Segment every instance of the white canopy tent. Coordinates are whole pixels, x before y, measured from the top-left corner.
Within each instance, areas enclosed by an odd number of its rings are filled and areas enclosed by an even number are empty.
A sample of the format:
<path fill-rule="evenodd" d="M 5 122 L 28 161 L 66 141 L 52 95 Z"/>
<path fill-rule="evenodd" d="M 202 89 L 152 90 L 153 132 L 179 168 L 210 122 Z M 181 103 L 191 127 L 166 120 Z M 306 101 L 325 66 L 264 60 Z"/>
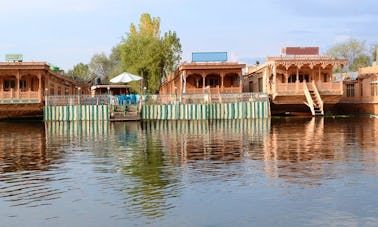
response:
<path fill-rule="evenodd" d="M 123 73 L 115 77 L 110 80 L 111 83 L 128 83 L 133 81 L 137 81 L 142 79 L 142 77 L 126 72 L 123 72 Z"/>

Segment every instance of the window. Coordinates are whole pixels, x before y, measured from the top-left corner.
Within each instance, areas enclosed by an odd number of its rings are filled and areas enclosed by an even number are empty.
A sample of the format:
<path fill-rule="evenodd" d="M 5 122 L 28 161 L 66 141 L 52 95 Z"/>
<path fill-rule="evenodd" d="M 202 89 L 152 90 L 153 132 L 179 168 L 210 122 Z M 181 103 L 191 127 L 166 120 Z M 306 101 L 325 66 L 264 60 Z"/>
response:
<path fill-rule="evenodd" d="M 299 80 L 302 84 L 303 80 L 303 74 L 299 74 Z"/>
<path fill-rule="evenodd" d="M 215 87 L 219 85 L 219 80 L 217 79 L 210 79 L 209 82 L 210 87 Z"/>
<path fill-rule="evenodd" d="M 293 75 L 290 75 L 288 79 L 288 83 L 295 83 L 296 81 L 296 74 L 291 74 Z"/>
<path fill-rule="evenodd" d="M 371 83 L 371 96 L 378 96 L 378 83 L 377 82 L 375 83 Z"/>
<path fill-rule="evenodd" d="M 329 74 L 325 73 L 323 75 L 323 82 L 327 82 L 328 80 L 328 75 Z"/>
<path fill-rule="evenodd" d="M 20 90 L 25 91 L 26 89 L 26 80 L 21 80 L 18 82 L 20 82 L 19 86 Z"/>
<path fill-rule="evenodd" d="M 8 91 L 15 88 L 15 80 L 5 80 L 4 83 L 4 91 Z"/>
<path fill-rule="evenodd" d="M 309 74 L 305 74 L 304 77 L 305 80 L 308 84 L 309 80 Z"/>
<path fill-rule="evenodd" d="M 253 92 L 253 83 L 251 80 L 249 83 L 249 92 Z"/>
<path fill-rule="evenodd" d="M 263 92 L 263 82 L 262 78 L 258 78 L 258 86 L 259 92 Z"/>
<path fill-rule="evenodd" d="M 354 97 L 355 95 L 355 91 L 354 93 L 355 89 L 355 85 L 354 87 L 355 84 L 346 84 L 346 89 L 347 97 Z"/>
<path fill-rule="evenodd" d="M 198 81 L 198 88 L 202 88 L 203 86 L 203 80 L 202 79 Z"/>

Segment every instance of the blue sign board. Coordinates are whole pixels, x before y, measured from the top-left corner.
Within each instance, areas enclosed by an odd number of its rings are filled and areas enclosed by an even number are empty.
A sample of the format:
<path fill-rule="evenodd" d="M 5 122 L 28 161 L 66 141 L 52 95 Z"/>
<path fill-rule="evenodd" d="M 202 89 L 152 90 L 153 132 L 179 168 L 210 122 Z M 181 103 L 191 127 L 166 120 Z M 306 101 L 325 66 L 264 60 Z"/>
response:
<path fill-rule="evenodd" d="M 193 52 L 192 55 L 192 62 L 223 62 L 227 61 L 227 52 Z"/>

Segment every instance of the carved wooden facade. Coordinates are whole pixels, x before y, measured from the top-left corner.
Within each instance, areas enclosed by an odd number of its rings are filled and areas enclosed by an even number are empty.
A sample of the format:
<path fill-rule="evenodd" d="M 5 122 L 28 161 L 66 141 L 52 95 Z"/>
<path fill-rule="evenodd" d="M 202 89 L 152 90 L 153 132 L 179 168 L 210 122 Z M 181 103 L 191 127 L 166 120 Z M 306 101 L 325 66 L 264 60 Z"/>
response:
<path fill-rule="evenodd" d="M 0 62 L 0 118 L 35 115 L 41 115 L 43 110 L 44 100 L 45 95 L 69 95 L 81 93 L 89 93 L 88 86 L 70 79 L 57 72 L 50 70 L 50 66 L 44 62 Z"/>
<path fill-rule="evenodd" d="M 348 112 L 367 113 L 374 114 L 378 115 L 378 66 L 372 66 L 370 67 L 364 67 L 359 69 L 358 77 L 354 80 L 348 80 L 344 81 L 344 93 L 341 101 L 342 105 L 340 107 L 344 112 Z"/>
<path fill-rule="evenodd" d="M 285 105 L 283 109 L 286 112 L 290 110 L 290 106 L 299 109 L 303 109 L 303 104 L 307 105 L 310 109 L 313 115 L 324 115 L 324 106 L 328 104 L 334 104 L 338 102 L 342 96 L 343 92 L 343 87 L 342 80 L 338 80 L 332 76 L 334 67 L 342 67 L 348 64 L 348 60 L 339 60 L 326 56 L 311 55 L 305 56 L 287 55 L 289 56 L 268 57 L 266 61 L 263 65 L 250 68 L 244 77 L 244 82 L 243 91 L 247 92 L 264 92 L 270 95 L 272 103 L 276 105 Z"/>
<path fill-rule="evenodd" d="M 168 76 L 167 81 L 163 83 L 160 90 L 160 94 L 191 94 L 214 93 L 242 93 L 242 70 L 245 66 L 245 64 L 232 63 L 228 62 L 215 63 L 211 62 L 207 63 L 182 63 L 175 72 Z"/>

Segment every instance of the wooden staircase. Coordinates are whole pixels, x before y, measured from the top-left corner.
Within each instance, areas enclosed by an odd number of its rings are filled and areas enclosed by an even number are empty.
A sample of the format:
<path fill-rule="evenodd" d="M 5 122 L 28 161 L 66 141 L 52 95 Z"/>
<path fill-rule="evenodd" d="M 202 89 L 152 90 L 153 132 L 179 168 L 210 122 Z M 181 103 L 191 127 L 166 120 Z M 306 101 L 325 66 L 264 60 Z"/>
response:
<path fill-rule="evenodd" d="M 306 105 L 310 107 L 311 111 L 313 116 L 324 116 L 323 102 L 318 91 L 314 82 L 311 82 L 313 83 L 306 84 L 304 90 L 307 102 L 305 102 Z"/>
<path fill-rule="evenodd" d="M 115 105 L 111 113 L 110 120 L 111 121 L 138 121 L 142 118 L 140 118 L 140 114 L 137 109 L 137 106 L 133 105 L 126 106 L 124 105 L 117 105 L 116 107 Z"/>
<path fill-rule="evenodd" d="M 313 101 L 314 112 L 315 114 L 313 115 L 318 116 L 324 116 L 323 111 L 318 100 L 317 99 L 316 95 L 314 90 L 309 90 L 311 97 Z"/>

